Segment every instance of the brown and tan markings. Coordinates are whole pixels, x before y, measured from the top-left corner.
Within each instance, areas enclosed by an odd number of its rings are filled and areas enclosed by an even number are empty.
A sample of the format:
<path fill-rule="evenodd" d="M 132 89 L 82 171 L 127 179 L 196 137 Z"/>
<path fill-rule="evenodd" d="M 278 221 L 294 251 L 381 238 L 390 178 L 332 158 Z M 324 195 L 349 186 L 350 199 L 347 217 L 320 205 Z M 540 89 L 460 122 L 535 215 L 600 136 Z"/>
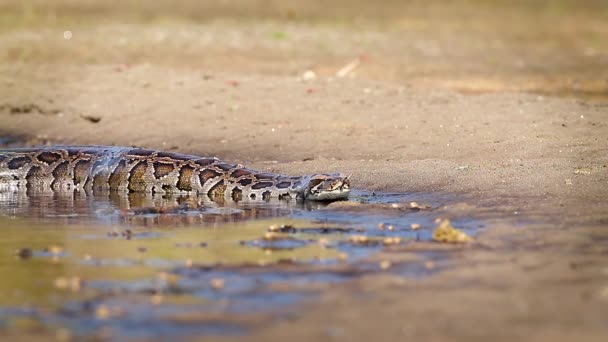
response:
<path fill-rule="evenodd" d="M 27 189 L 31 191 L 104 191 L 189 194 L 207 195 L 212 199 L 238 201 L 249 200 L 262 201 L 274 198 L 286 199 L 290 198 L 320 200 L 333 200 L 346 198 L 351 190 L 348 178 L 335 174 L 319 174 L 297 177 L 255 171 L 242 166 L 228 163 L 215 158 L 203 157 L 135 148 L 94 146 L 56 146 L 50 147 L 0 150 L 0 191 Z"/>

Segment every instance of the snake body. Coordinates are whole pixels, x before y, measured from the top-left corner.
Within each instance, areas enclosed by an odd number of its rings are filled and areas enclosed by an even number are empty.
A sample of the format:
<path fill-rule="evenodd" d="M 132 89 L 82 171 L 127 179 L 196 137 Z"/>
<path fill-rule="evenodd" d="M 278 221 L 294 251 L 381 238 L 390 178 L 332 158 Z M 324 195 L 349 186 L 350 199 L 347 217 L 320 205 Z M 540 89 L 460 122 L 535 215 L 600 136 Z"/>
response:
<path fill-rule="evenodd" d="M 92 191 L 131 192 L 154 194 L 158 193 L 206 195 L 215 200 L 248 201 L 268 200 L 272 198 L 312 200 L 333 200 L 347 198 L 350 192 L 349 179 L 338 174 L 316 174 L 296 177 L 253 170 L 237 164 L 228 163 L 213 157 L 204 157 L 136 148 L 97 146 L 53 146 L 49 147 L 13 149 L 0 149 L 0 191 L 25 190 L 29 192 L 43 192 L 47 191 L 64 192 L 79 191 L 88 192 Z"/>

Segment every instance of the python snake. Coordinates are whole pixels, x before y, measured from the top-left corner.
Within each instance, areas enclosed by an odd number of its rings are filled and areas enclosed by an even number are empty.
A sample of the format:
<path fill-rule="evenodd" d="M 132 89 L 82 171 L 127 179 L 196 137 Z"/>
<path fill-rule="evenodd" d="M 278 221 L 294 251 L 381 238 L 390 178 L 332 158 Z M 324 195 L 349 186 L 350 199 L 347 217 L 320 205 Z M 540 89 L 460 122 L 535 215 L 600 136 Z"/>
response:
<path fill-rule="evenodd" d="M 207 195 L 211 200 L 249 201 L 264 201 L 273 198 L 307 200 L 335 200 L 347 198 L 350 192 L 350 184 L 349 179 L 338 174 L 318 174 L 296 177 L 258 171 L 210 157 L 204 157 L 136 148 L 99 146 L 54 146 L 34 148 L 0 149 L 0 191 L 12 191 L 43 192 L 100 191 L 145 193 L 152 194 L 188 194 Z"/>

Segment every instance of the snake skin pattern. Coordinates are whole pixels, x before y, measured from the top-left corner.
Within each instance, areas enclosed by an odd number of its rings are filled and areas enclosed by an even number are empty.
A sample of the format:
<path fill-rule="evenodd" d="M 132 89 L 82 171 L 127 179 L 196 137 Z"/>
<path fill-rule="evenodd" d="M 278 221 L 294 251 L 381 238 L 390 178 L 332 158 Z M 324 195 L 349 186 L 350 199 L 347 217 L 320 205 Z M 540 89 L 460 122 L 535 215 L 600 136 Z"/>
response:
<path fill-rule="evenodd" d="M 206 195 L 213 200 L 217 199 L 236 201 L 263 201 L 271 199 L 334 200 L 347 198 L 350 192 L 350 184 L 348 178 L 335 174 L 319 174 L 295 177 L 257 171 L 209 157 L 203 157 L 135 148 L 95 146 L 54 146 L 50 147 L 11 149 L 0 150 L 0 191 L 26 190 L 30 192 L 110 191 L 114 192 L 160 194 L 191 194 Z"/>

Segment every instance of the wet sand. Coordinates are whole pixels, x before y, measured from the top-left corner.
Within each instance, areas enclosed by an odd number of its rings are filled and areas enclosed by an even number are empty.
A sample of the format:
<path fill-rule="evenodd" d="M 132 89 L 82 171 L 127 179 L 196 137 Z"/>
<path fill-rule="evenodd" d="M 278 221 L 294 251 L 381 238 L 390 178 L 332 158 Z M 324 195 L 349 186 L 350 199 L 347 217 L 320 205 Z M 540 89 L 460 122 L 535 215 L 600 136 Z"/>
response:
<path fill-rule="evenodd" d="M 0 44 L 6 47 L 0 57 L 0 136 L 13 137 L 3 143 L 10 145 L 50 143 L 129 145 L 214 156 L 256 168 L 292 174 L 337 171 L 351 174 L 355 187 L 376 191 L 447 195 L 454 199 L 436 213 L 443 217 L 476 217 L 489 223 L 470 246 L 454 246 L 446 271 L 420 281 L 393 276 L 370 276 L 327 289 L 320 300 L 305 305 L 295 316 L 259 326 L 250 337 L 255 340 L 310 339 L 360 340 L 410 338 L 430 340 L 603 340 L 607 337 L 608 289 L 607 234 L 608 216 L 608 100 L 608 44 L 599 38 L 608 32 L 607 8 L 598 1 L 575 7 L 574 2 L 496 3 L 495 7 L 456 2 L 449 7 L 388 4 L 363 18 L 356 14 L 370 9 L 365 3 L 344 12 L 337 4 L 323 11 L 314 6 L 272 4 L 252 18 L 247 6 L 208 5 L 207 13 L 190 1 L 170 12 L 166 4 L 125 14 L 102 5 L 63 1 L 54 6 L 6 4 Z M 438 248 L 432 244 L 398 246 L 373 257 L 379 260 L 411 257 L 412 249 Z M 335 76 L 342 67 L 359 58 L 360 64 L 344 77 Z M 125 9 L 136 5 L 121 1 Z"/>

